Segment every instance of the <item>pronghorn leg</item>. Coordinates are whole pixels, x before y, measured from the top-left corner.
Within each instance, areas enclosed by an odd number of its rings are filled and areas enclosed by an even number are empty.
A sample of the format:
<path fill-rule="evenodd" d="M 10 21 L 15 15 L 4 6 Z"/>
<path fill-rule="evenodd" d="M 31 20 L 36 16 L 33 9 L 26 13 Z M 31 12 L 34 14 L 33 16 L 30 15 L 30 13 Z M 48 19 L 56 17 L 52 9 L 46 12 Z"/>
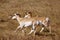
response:
<path fill-rule="evenodd" d="M 28 35 L 35 31 L 35 27 L 33 23 L 32 29 L 28 34 Z"/>
<path fill-rule="evenodd" d="M 51 34 L 51 26 L 49 26 L 49 31 Z"/>
<path fill-rule="evenodd" d="M 24 33 L 24 30 L 22 30 L 22 33 Z"/>
<path fill-rule="evenodd" d="M 35 29 L 34 34 L 35 36 L 36 31 Z"/>
<path fill-rule="evenodd" d="M 44 28 L 43 26 L 40 32 L 41 32 L 45 29 Z"/>
<path fill-rule="evenodd" d="M 19 25 L 14 32 L 16 32 L 20 27 Z"/>
<path fill-rule="evenodd" d="M 28 35 L 32 33 L 34 30 L 31 30 L 28 34 Z"/>
<path fill-rule="evenodd" d="M 22 26 L 18 26 L 14 32 L 16 32 L 20 27 L 22 31 L 22 33 L 24 33 L 24 30 L 22 30 L 23 27 Z"/>

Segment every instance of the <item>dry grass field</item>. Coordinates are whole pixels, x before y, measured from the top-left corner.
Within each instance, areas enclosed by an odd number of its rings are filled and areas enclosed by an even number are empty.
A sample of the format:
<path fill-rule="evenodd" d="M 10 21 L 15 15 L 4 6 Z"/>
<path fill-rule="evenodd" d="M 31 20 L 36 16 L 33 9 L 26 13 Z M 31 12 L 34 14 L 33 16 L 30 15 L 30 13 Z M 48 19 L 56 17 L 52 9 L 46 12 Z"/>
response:
<path fill-rule="evenodd" d="M 60 40 L 60 0 L 0 0 L 0 40 Z M 41 32 L 43 33 L 37 32 L 35 36 L 33 36 L 33 32 L 31 35 L 24 35 L 19 29 L 16 33 L 14 31 L 17 27 L 19 25 L 17 21 L 15 20 L 9 19 L 9 16 L 12 15 L 17 12 L 22 15 L 20 16 L 23 17 L 24 17 L 26 11 L 27 12 L 30 11 L 32 12 L 32 18 L 34 16 L 35 18 L 36 15 L 41 16 L 45 16 L 50 18 L 50 23 L 52 30 L 52 34 L 49 34 L 49 32 L 43 32 L 45 31 Z M 29 27 L 30 28 L 26 28 L 26 34 L 30 31 L 31 28 Z M 39 29 L 39 28 L 38 27 L 38 29 Z M 41 29 L 41 28 L 40 27 L 40 29 Z"/>

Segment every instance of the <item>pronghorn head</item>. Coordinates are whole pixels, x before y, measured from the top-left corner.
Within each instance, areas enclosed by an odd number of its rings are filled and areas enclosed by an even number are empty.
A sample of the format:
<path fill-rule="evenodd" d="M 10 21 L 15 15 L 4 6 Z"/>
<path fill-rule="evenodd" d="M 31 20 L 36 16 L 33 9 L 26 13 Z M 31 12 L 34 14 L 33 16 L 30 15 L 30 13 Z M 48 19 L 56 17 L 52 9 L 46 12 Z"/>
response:
<path fill-rule="evenodd" d="M 14 14 L 12 18 L 12 19 L 16 19 L 17 17 L 21 17 L 21 15 L 19 14 Z"/>
<path fill-rule="evenodd" d="M 26 12 L 26 14 L 24 18 L 31 18 L 32 17 L 32 13 L 30 12 Z"/>

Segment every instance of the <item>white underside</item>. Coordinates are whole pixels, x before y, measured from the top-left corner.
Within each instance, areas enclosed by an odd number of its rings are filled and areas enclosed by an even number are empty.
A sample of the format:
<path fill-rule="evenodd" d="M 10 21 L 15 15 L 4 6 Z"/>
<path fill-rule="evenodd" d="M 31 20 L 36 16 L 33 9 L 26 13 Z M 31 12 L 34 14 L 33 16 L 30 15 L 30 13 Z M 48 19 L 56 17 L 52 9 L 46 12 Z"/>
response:
<path fill-rule="evenodd" d="M 32 23 L 31 21 L 29 22 L 21 22 L 20 25 L 21 27 L 25 26 L 23 27 L 27 27 L 33 24 Z"/>

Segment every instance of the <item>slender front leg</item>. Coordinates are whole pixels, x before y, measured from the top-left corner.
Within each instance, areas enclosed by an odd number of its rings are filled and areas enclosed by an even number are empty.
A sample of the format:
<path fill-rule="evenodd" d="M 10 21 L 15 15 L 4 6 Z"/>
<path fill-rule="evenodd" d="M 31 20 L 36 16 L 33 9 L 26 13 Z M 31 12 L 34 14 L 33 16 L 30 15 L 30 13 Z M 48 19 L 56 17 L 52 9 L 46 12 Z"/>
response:
<path fill-rule="evenodd" d="M 20 27 L 19 25 L 14 32 L 16 32 Z"/>

